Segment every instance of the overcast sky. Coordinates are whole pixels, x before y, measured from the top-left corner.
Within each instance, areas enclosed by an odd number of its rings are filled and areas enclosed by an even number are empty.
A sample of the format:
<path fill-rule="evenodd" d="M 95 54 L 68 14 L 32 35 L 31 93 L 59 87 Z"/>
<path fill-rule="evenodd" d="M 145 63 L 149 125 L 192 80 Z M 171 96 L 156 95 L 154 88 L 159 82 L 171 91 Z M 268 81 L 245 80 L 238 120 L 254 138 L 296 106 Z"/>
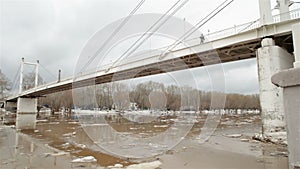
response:
<path fill-rule="evenodd" d="M 76 63 L 82 49 L 87 42 L 96 32 L 112 22 L 128 15 L 139 1 L 137 0 L 18 0 L 0 0 L 0 68 L 7 77 L 13 81 L 15 75 L 22 57 L 27 61 L 34 62 L 38 59 L 43 67 L 50 71 L 50 73 L 41 68 L 41 75 L 47 81 L 53 81 L 57 75 L 58 69 L 62 69 L 62 73 L 63 77 L 72 76 L 75 68 Z M 255 20 L 259 18 L 259 13 L 258 0 L 235 0 L 232 4 L 200 29 L 204 34 L 222 29 Z M 256 60 L 252 59 L 228 64 L 223 63 L 226 81 L 226 91 L 228 92 L 249 94 L 258 93 L 258 86 Z M 182 9 L 175 14 L 176 17 L 181 18 L 194 25 L 224 0 L 190 0 Z M 176 0 L 147 0 L 137 12 L 137 14 L 146 13 L 164 13 Z M 195 78 L 202 79 L 202 89 L 206 90 L 210 89 L 209 85 L 201 75 L 205 74 L 204 68 L 192 69 Z"/>

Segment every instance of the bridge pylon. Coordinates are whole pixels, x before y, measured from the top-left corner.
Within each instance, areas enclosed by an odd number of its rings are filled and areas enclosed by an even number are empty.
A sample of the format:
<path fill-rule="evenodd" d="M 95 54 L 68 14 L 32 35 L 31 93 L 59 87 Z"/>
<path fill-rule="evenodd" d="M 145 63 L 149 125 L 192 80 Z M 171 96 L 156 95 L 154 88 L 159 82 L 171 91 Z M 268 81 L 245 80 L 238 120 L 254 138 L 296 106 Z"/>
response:
<path fill-rule="evenodd" d="M 16 128 L 19 129 L 35 129 L 36 125 L 37 107 L 37 98 L 33 98 L 31 97 L 27 98 L 23 97 L 18 97 L 17 101 Z M 24 66 L 27 65 L 31 65 L 35 66 L 35 87 L 39 86 L 38 85 L 38 71 L 39 63 L 38 59 L 36 63 L 26 62 L 25 63 L 24 58 L 22 58 L 21 64 L 20 75 L 19 94 L 21 94 L 23 90 L 23 82 Z"/>
<path fill-rule="evenodd" d="M 39 66 L 39 61 L 38 59 L 36 63 L 26 62 L 25 61 L 23 57 L 21 62 L 20 77 L 19 90 L 19 94 L 22 93 L 23 89 L 23 84 L 24 70 L 24 66 L 27 65 L 35 66 L 35 81 L 34 85 L 35 83 L 34 87 L 37 87 L 38 86 L 38 82 Z"/>
<path fill-rule="evenodd" d="M 273 19 L 271 5 L 271 1 L 269 0 L 259 0 L 259 4 L 260 16 L 260 21 L 261 25 L 266 25 L 272 23 L 273 23 Z"/>

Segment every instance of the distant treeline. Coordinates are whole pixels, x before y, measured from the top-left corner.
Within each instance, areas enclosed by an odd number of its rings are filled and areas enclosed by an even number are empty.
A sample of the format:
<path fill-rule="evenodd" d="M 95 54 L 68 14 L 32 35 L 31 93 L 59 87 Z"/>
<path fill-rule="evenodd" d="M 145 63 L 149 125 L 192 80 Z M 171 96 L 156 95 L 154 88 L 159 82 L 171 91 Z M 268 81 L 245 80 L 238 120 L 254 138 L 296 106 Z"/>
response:
<path fill-rule="evenodd" d="M 166 86 L 162 83 L 147 81 L 149 82 L 140 83 L 130 88 L 124 83 L 101 84 L 99 85 L 77 89 L 71 91 L 67 91 L 51 94 L 46 97 L 40 98 L 39 103 L 41 105 L 48 105 L 55 111 L 62 107 L 69 108 L 73 108 L 73 105 L 83 109 L 91 109 L 95 108 L 106 109 L 114 109 L 125 110 L 129 109 L 130 103 L 136 103 L 137 108 L 142 109 L 158 109 L 171 110 L 194 109 L 206 110 L 211 109 L 260 109 L 259 95 L 228 94 L 217 92 L 211 92 L 201 91 L 187 86 L 181 87 L 174 85 L 170 85 Z"/>

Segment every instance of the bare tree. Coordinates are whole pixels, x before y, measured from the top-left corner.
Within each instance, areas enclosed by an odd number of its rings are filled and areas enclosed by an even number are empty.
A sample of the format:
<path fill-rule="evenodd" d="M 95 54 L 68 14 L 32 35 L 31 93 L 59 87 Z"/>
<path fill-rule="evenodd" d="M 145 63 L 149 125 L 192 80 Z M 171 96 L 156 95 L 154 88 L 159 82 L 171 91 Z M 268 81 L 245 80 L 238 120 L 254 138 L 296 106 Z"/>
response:
<path fill-rule="evenodd" d="M 186 86 L 181 88 L 175 85 L 171 85 L 166 87 L 161 83 L 149 81 L 150 82 L 141 83 L 129 90 L 125 84 L 119 83 L 113 85 L 107 84 L 102 84 L 94 86 L 82 88 L 83 89 L 73 89 L 73 93 L 70 91 L 60 92 L 48 95 L 44 98 L 40 99 L 40 103 L 50 105 L 56 112 L 60 107 L 73 108 L 73 95 L 74 93 L 75 101 L 75 105 L 85 109 L 100 107 L 101 108 L 111 109 L 114 103 L 117 109 L 121 111 L 126 110 L 129 106 L 130 102 L 134 102 L 137 103 L 138 107 L 142 109 L 166 109 L 170 110 L 191 109 L 219 109 L 223 108 L 228 109 L 260 109 L 259 95 L 228 94 L 217 92 L 208 92 L 202 91 Z M 224 103 L 224 98 L 226 98 L 225 106 Z"/>
<path fill-rule="evenodd" d="M 133 101 L 142 109 L 149 109 L 151 106 L 149 99 L 149 96 L 152 91 L 160 91 L 165 92 L 165 88 L 163 84 L 161 83 L 150 81 L 147 82 L 138 84 L 135 88 L 133 93 L 130 95 L 133 97 Z"/>
<path fill-rule="evenodd" d="M 259 95 L 250 95 L 232 94 L 227 94 L 226 104 L 226 108 L 231 109 L 260 109 Z"/>
<path fill-rule="evenodd" d="M 59 92 L 47 95 L 47 96 L 39 98 L 39 103 L 41 106 L 46 105 L 50 106 L 51 107 L 53 112 L 57 111 L 62 107 L 71 109 L 73 106 L 73 104 L 72 91 L 70 90 L 67 91 Z"/>
<path fill-rule="evenodd" d="M 180 88 L 174 85 L 170 85 L 172 86 L 168 86 L 166 90 L 167 94 L 167 109 L 172 110 L 179 110 L 181 105 L 181 93 Z"/>
<path fill-rule="evenodd" d="M 198 110 L 200 106 L 199 107 L 200 100 L 199 96 L 199 92 L 198 90 L 191 87 L 185 86 L 183 87 L 181 87 L 181 109 L 190 110 Z"/>
<path fill-rule="evenodd" d="M 22 88 L 23 90 L 27 90 L 35 87 L 35 73 L 27 73 L 29 74 L 25 74 L 23 78 L 23 84 Z M 39 75 L 38 76 L 38 85 L 40 85 L 44 84 L 44 82 L 43 78 Z"/>
<path fill-rule="evenodd" d="M 154 110 L 162 110 L 166 109 L 167 100 L 166 96 L 166 92 L 157 90 L 155 90 L 151 92 L 149 96 L 149 100 L 151 105 L 151 109 Z"/>
<path fill-rule="evenodd" d="M 73 100 L 72 91 L 70 90 L 63 92 L 62 97 L 61 95 L 62 101 L 62 106 L 65 108 L 69 108 L 70 110 L 73 106 Z"/>
<path fill-rule="evenodd" d="M 210 109 L 211 103 L 211 93 L 209 92 L 200 92 L 200 109 L 202 110 L 206 110 Z"/>
<path fill-rule="evenodd" d="M 110 85 L 108 84 L 101 84 L 96 86 L 96 99 L 98 106 L 98 107 L 106 109 L 111 109 L 112 107 L 113 102 L 112 99 L 112 89 Z"/>
<path fill-rule="evenodd" d="M 112 84 L 113 101 L 116 109 L 120 111 L 123 111 L 129 108 L 130 102 L 129 95 L 129 91 L 128 86 L 122 83 L 116 82 Z"/>
<path fill-rule="evenodd" d="M 1 71 L 1 68 L 0 71 L 0 100 L 2 100 L 6 98 L 7 96 L 7 95 L 11 89 L 11 84 L 9 80 Z"/>

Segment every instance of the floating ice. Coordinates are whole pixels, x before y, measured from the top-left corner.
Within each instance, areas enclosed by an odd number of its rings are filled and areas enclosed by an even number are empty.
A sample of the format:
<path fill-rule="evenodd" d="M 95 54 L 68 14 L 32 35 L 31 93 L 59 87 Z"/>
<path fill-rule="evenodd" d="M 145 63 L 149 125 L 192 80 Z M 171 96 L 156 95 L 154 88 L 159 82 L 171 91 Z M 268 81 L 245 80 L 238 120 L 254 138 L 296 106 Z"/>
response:
<path fill-rule="evenodd" d="M 249 139 L 240 139 L 240 141 L 245 142 L 249 142 Z"/>
<path fill-rule="evenodd" d="M 71 144 L 67 142 L 61 145 L 62 147 L 66 147 L 70 145 Z"/>
<path fill-rule="evenodd" d="M 163 164 L 159 161 L 154 161 L 152 162 L 144 163 L 129 165 L 131 166 L 126 167 L 126 169 L 156 169 L 158 168 Z"/>
<path fill-rule="evenodd" d="M 169 127 L 169 125 L 154 125 L 154 128 L 165 128 Z"/>
<path fill-rule="evenodd" d="M 116 164 L 115 163 L 114 168 L 123 168 L 123 165 L 121 164 Z"/>
<path fill-rule="evenodd" d="M 45 157 L 51 156 L 55 157 L 60 156 L 67 155 L 70 153 L 65 152 L 61 151 L 63 152 L 49 153 L 45 153 Z"/>
<path fill-rule="evenodd" d="M 47 124 L 52 124 L 56 125 L 60 123 L 58 122 L 51 122 Z"/>
<path fill-rule="evenodd" d="M 42 119 L 40 120 L 36 120 L 37 123 L 42 122 L 48 122 L 48 120 L 46 119 Z"/>
<path fill-rule="evenodd" d="M 72 121 L 68 122 L 68 124 L 78 124 L 80 122 L 75 121 Z"/>
<path fill-rule="evenodd" d="M 75 143 L 74 145 L 77 147 L 82 148 L 82 149 L 86 148 L 86 145 L 82 144 Z"/>
<path fill-rule="evenodd" d="M 288 153 L 286 152 L 279 152 L 278 151 L 270 153 L 270 156 L 281 156 L 288 157 Z"/>
<path fill-rule="evenodd" d="M 95 162 L 98 160 L 94 158 L 96 157 L 91 156 L 87 156 L 85 157 L 79 158 L 72 160 L 72 163 L 84 163 Z"/>
<path fill-rule="evenodd" d="M 241 134 L 225 134 L 224 136 L 231 138 L 239 138 L 243 135 Z"/>
<path fill-rule="evenodd" d="M 76 132 L 71 132 L 73 133 L 66 133 L 61 136 L 65 137 L 70 137 L 76 134 Z"/>

